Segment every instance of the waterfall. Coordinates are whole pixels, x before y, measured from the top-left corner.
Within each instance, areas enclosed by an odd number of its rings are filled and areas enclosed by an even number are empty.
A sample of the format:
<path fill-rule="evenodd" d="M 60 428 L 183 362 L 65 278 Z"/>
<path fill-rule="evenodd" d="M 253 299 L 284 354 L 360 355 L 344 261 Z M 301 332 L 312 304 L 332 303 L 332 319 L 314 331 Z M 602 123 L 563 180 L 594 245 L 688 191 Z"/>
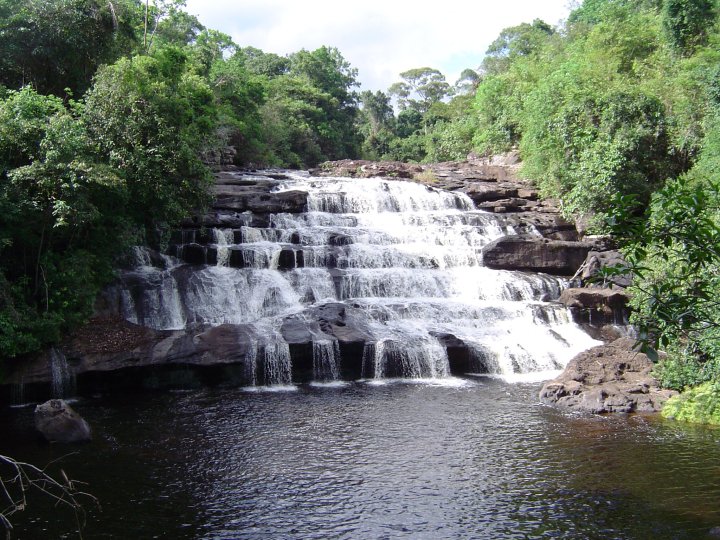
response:
<path fill-rule="evenodd" d="M 234 231 L 231 229 L 213 229 L 213 234 L 216 245 L 217 255 L 217 266 L 227 266 L 228 264 L 230 252 L 228 247 L 234 243 Z"/>
<path fill-rule="evenodd" d="M 76 389 L 76 382 L 75 375 L 70 368 L 68 364 L 65 356 L 60 349 L 54 347 L 50 349 L 49 357 L 51 377 L 51 393 L 53 398 L 64 398 L 74 396 Z"/>
<path fill-rule="evenodd" d="M 292 383 L 291 360 L 288 343 L 279 340 L 263 344 L 262 353 L 264 373 L 264 382 L 265 386 L 278 385 L 289 385 Z"/>
<path fill-rule="evenodd" d="M 441 378 L 450 376 L 450 347 L 465 347 L 472 371 L 508 377 L 559 370 L 578 352 L 597 344 L 571 321 L 566 310 L 553 302 L 567 285 L 566 280 L 548 275 L 490 269 L 483 265 L 482 248 L 495 239 L 522 231 L 540 235 L 532 227 L 492 213 L 476 210 L 465 194 L 447 192 L 415 183 L 377 179 L 318 178 L 284 171 L 282 181 L 258 173 L 238 179 L 238 186 L 267 184 L 279 198 L 285 191 L 306 192 L 306 211 L 268 213 L 257 215 L 219 210 L 210 227 L 182 230 L 171 250 L 180 257 L 193 253 L 189 264 L 166 264 L 163 268 L 153 267 L 147 254 L 137 253 L 138 267 L 123 274 L 120 301 L 126 319 L 160 330 L 209 327 L 223 324 L 242 325 L 252 342 L 243 345 L 248 380 L 259 387 L 292 384 L 293 359 L 282 331 L 284 321 L 294 317 L 307 327 L 303 338 L 293 337 L 295 345 L 304 339 L 304 363 L 311 360 L 314 380 L 333 381 L 340 378 L 340 354 L 346 326 L 365 341 L 354 349 L 362 358 L 343 358 L 343 368 L 355 364 L 363 379 L 398 378 Z M 343 306 L 346 319 L 333 325 L 315 314 L 327 306 Z"/>
<path fill-rule="evenodd" d="M 340 351 L 337 339 L 320 339 L 312 341 L 313 351 L 313 380 L 324 382 L 336 381 L 340 379 Z"/>
<path fill-rule="evenodd" d="M 289 345 L 278 335 L 268 335 L 266 336 L 258 336 L 257 340 L 253 341 L 250 349 L 246 354 L 246 362 L 245 366 L 247 378 L 251 385 L 267 387 L 280 386 L 287 386 L 292 384 L 292 369 Z"/>

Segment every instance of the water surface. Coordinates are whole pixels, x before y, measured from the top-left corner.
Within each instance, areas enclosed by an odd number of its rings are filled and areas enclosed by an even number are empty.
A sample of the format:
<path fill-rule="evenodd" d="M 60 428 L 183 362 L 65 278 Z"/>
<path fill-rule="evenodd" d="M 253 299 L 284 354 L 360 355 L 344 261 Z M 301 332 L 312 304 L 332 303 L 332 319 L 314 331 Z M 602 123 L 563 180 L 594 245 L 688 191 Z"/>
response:
<path fill-rule="evenodd" d="M 4 409 L 0 414 L 6 435 L 0 443 L 0 451 L 42 465 L 74 450 L 60 462 L 70 477 L 88 482 L 87 489 L 101 500 L 102 511 L 91 510 L 83 538 L 213 538 L 240 539 L 273 538 L 428 538 L 702 538 L 711 527 L 720 525 L 720 430 L 690 427 L 647 416 L 579 416 L 566 414 L 537 403 L 538 384 L 512 384 L 490 379 L 450 380 L 441 385 L 394 383 L 294 387 L 294 391 L 247 391 L 232 388 L 80 399 L 75 405 L 96 430 L 93 443 L 72 447 L 39 443 L 29 427 L 33 408 Z M 74 538 L 72 518 L 35 500 L 17 522 L 17 538 Z"/>

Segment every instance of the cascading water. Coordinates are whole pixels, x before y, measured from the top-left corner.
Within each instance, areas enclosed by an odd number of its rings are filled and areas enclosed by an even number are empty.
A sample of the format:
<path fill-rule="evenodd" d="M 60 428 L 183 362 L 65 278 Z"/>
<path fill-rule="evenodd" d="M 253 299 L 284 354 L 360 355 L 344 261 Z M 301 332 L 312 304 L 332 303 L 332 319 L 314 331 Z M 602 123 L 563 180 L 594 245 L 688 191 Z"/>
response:
<path fill-rule="evenodd" d="M 68 364 L 65 356 L 62 351 L 55 347 L 50 349 L 50 371 L 52 376 L 51 385 L 51 394 L 53 398 L 64 398 L 73 396 L 75 394 L 76 384 L 75 376 Z"/>
<path fill-rule="evenodd" d="M 597 343 L 573 324 L 565 308 L 547 301 L 558 297 L 566 282 L 548 275 L 492 270 L 483 266 L 482 247 L 502 236 L 516 234 L 514 225 L 504 218 L 475 209 L 465 194 L 446 192 L 415 183 L 377 179 L 312 178 L 302 174 L 283 173 L 284 181 L 275 184 L 275 197 L 294 191 L 307 192 L 307 211 L 302 213 L 273 213 L 258 219 L 248 212 L 233 214 L 234 227 L 216 227 L 210 235 L 198 229 L 190 235 L 184 231 L 173 252 L 188 261 L 185 243 L 190 239 L 198 264 L 185 264 L 170 258 L 157 269 L 143 260 L 134 271 L 127 274 L 121 297 L 123 313 L 128 320 L 157 329 L 178 329 L 226 324 L 243 326 L 254 339 L 245 356 L 251 382 L 258 385 L 291 384 L 293 371 L 291 345 L 305 340 L 311 350 L 313 379 L 328 382 L 341 378 L 344 364 L 353 362 L 361 366 L 361 378 L 437 378 L 450 376 L 448 350 L 460 342 L 470 356 L 471 371 L 507 376 L 560 370 L 573 355 Z M 346 321 L 331 329 L 310 326 L 329 323 L 313 319 L 312 312 L 328 305 L 340 305 L 363 342 L 357 358 L 341 358 Z M 307 338 L 288 339 L 284 324 L 294 317 L 308 325 Z M 238 176 L 238 181 L 257 182 L 264 177 L 256 175 L 251 178 Z"/>
<path fill-rule="evenodd" d="M 340 356 L 340 351 L 337 339 L 319 339 L 312 342 L 313 352 L 313 380 L 323 382 L 330 382 L 339 380 L 340 376 L 340 368 L 339 364 Z"/>

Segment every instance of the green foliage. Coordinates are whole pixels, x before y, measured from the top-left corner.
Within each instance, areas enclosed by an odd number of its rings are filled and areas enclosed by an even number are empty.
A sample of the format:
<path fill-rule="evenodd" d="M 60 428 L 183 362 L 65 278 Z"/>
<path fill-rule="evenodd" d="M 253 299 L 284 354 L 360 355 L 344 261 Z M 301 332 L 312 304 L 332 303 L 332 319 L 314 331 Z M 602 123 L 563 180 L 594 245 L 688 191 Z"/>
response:
<path fill-rule="evenodd" d="M 664 0 L 662 13 L 663 19 L 663 26 L 673 47 L 684 54 L 689 54 L 693 47 L 703 44 L 706 40 L 709 29 L 714 25 L 716 17 L 715 7 L 712 0 Z"/>
<path fill-rule="evenodd" d="M 238 50 L 236 54 L 249 72 L 253 74 L 272 78 L 287 74 L 290 69 L 291 60 L 285 57 L 281 57 L 273 53 L 266 53 L 254 47 L 246 47 Z"/>
<path fill-rule="evenodd" d="M 358 129 L 363 137 L 362 152 L 363 159 L 379 159 L 389 152 L 389 145 L 394 136 L 394 130 L 396 124 L 389 96 L 380 91 L 374 93 L 370 91 L 365 91 L 360 94 L 362 108 L 358 116 Z"/>
<path fill-rule="evenodd" d="M 668 135 L 663 105 L 656 98 L 640 93 L 614 92 L 594 98 L 589 96 L 582 100 L 572 100 L 543 117 L 534 112 L 527 120 L 528 129 L 520 149 L 526 157 L 525 172 L 536 179 L 546 192 L 559 194 L 565 204 L 565 211 L 571 214 L 607 216 L 612 210 L 613 202 L 618 195 L 634 194 L 641 203 L 647 202 L 652 191 L 674 172 L 668 145 Z M 540 101 L 549 97 L 544 91 L 535 98 Z"/>
<path fill-rule="evenodd" d="M 90 86 L 93 74 L 100 64 L 113 61 L 134 46 L 135 38 L 133 23 L 137 10 L 135 3 L 129 0 L 106 2 L 98 0 L 0 0 L 0 83 L 10 88 L 17 89 L 29 84 L 40 92 L 64 95 L 67 88 L 75 95 L 80 95 Z"/>
<path fill-rule="evenodd" d="M 154 47 L 177 46 L 182 47 L 201 40 L 201 36 L 205 29 L 196 17 L 182 10 L 185 5 L 184 0 L 160 0 L 148 5 L 148 35 L 146 39 L 145 49 L 150 50 Z M 210 35 L 219 33 L 215 31 L 207 31 Z M 143 15 L 143 34 L 145 34 L 144 27 L 144 12 Z M 138 27 L 138 35 L 141 29 Z"/>
<path fill-rule="evenodd" d="M 401 110 L 412 109 L 422 114 L 427 113 L 431 106 L 449 96 L 451 92 L 451 87 L 446 81 L 444 75 L 436 69 L 427 67 L 408 70 L 400 74 L 403 81 L 393 84 L 387 92 L 392 96 L 396 96 Z"/>
<path fill-rule="evenodd" d="M 696 166 L 678 179 L 670 181 L 653 195 L 645 214 L 639 215 L 637 202 L 628 197 L 617 201 L 615 215 L 610 221 L 611 229 L 625 246 L 624 250 L 635 279 L 632 291 L 633 322 L 640 329 L 641 339 L 650 353 L 658 348 L 668 349 L 669 355 L 659 364 L 658 373 L 664 385 L 678 389 L 720 378 L 720 304 L 717 300 L 720 287 L 720 193 L 716 166 L 720 157 L 719 133 L 717 127 L 710 127 L 707 144 Z"/>
<path fill-rule="evenodd" d="M 81 108 L 74 103 L 74 110 L 66 110 L 57 98 L 40 95 L 28 88 L 18 92 L 10 92 L 0 104 L 2 171 L 0 178 L 0 316 L 3 337 L 0 341 L 0 357 L 11 357 L 30 352 L 41 346 L 58 340 L 62 333 L 79 323 L 88 315 L 98 290 L 111 276 L 112 255 L 123 243 L 123 209 L 126 200 L 123 183 L 115 173 L 95 157 L 92 144 L 78 114 Z"/>
<path fill-rule="evenodd" d="M 260 110 L 266 98 L 266 88 L 263 80 L 252 74 L 245 68 L 242 58 L 236 55 L 226 60 L 216 60 L 209 72 L 209 82 L 214 94 L 218 113 L 218 127 L 217 136 L 221 145 L 233 146 L 236 150 L 236 162 L 243 164 L 250 163 L 261 163 L 270 161 L 268 148 L 263 139 L 263 128 Z"/>
<path fill-rule="evenodd" d="M 461 73 L 453 88 L 452 93 L 459 96 L 463 95 L 467 95 L 475 92 L 481 80 L 481 74 L 471 68 L 465 68 Z"/>
<path fill-rule="evenodd" d="M 304 50 L 289 56 L 289 71 L 266 79 L 267 99 L 261 109 L 263 132 L 262 139 L 266 141 L 275 163 L 295 167 L 313 166 L 324 160 L 356 157 L 360 152 L 361 139 L 355 128 L 358 113 L 357 96 L 354 90 L 357 73 L 345 60 L 337 49 L 323 47 L 311 52 Z M 255 54 L 255 59 L 274 60 Z"/>
<path fill-rule="evenodd" d="M 715 379 L 720 371 L 720 365 L 718 365 L 718 357 L 703 362 L 688 350 L 684 350 L 679 343 L 671 343 L 667 349 L 667 355 L 660 359 L 653 372 L 663 387 L 680 391 L 686 388 L 696 386 Z"/>
<path fill-rule="evenodd" d="M 496 40 L 491 43 L 482 64 L 482 68 L 485 73 L 493 75 L 505 72 L 513 62 L 520 57 L 527 56 L 540 52 L 546 44 L 549 38 L 555 34 L 555 29 L 540 19 L 535 19 L 532 24 L 524 23 L 520 25 L 504 29 Z"/>
<path fill-rule="evenodd" d="M 521 133 L 520 126 L 520 114 L 522 110 L 522 97 L 516 90 L 520 86 L 515 84 L 512 74 L 486 77 L 480 85 L 476 94 L 475 111 L 479 128 L 473 137 L 473 145 L 482 154 L 500 153 L 508 150 L 519 142 Z"/>
<path fill-rule="evenodd" d="M 697 387 L 687 390 L 681 394 L 672 398 L 666 402 L 661 413 L 664 417 L 692 423 L 720 425 L 720 383 L 715 383 L 706 383 Z"/>
<path fill-rule="evenodd" d="M 213 94 L 205 81 L 190 72 L 187 55 L 178 48 L 164 48 L 151 56 L 140 56 L 122 59 L 114 65 L 104 67 L 99 70 L 93 87 L 88 93 L 84 118 L 92 137 L 111 166 L 122 172 L 130 197 L 134 203 L 133 219 L 144 225 L 150 240 L 156 240 L 153 235 L 157 225 L 175 221 L 183 217 L 189 209 L 203 207 L 208 201 L 208 187 L 211 180 L 208 170 L 200 161 L 200 153 L 213 145 L 217 118 Z"/>

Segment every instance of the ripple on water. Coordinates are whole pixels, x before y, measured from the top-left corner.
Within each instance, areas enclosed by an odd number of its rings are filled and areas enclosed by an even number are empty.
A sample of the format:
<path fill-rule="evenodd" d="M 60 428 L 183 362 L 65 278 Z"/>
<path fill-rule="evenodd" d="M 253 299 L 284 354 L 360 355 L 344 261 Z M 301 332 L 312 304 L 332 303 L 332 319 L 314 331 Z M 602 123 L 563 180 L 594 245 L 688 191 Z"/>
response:
<path fill-rule="evenodd" d="M 565 538 L 696 538 L 720 522 L 720 431 L 685 427 L 653 417 L 604 417 L 569 415 L 537 405 L 538 384 L 510 384 L 488 378 L 448 387 L 425 384 L 352 384 L 339 388 L 300 386 L 284 391 L 218 389 L 185 393 L 82 400 L 77 407 L 95 429 L 96 439 L 62 460 L 63 469 L 73 478 L 90 482 L 88 489 L 103 502 L 103 514 L 91 513 L 86 538 Z M 48 463 L 66 451 L 38 443 L 22 426 L 31 421 L 31 409 L 9 409 L 2 413 L 7 429 L 0 452 L 21 455 L 35 463 Z M 52 508 L 18 524 L 19 537 L 55 537 L 61 522 Z"/>

